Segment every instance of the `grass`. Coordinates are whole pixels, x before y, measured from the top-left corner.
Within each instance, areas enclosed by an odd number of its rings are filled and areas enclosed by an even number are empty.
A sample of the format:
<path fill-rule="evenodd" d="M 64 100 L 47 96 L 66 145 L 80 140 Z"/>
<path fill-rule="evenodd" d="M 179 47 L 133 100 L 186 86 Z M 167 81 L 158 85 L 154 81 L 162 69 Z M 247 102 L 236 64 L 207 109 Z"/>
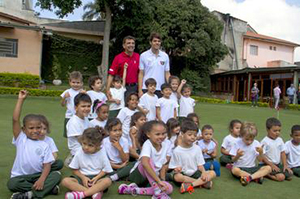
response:
<path fill-rule="evenodd" d="M 228 125 L 231 119 L 239 119 L 243 121 L 250 121 L 255 122 L 258 128 L 259 132 L 257 139 L 260 140 L 265 136 L 265 120 L 269 117 L 279 117 L 282 123 L 282 137 L 286 142 L 289 138 L 290 129 L 293 124 L 299 123 L 299 111 L 293 111 L 283 110 L 279 112 L 268 108 L 253 108 L 241 105 L 219 104 L 213 104 L 199 103 L 196 107 L 196 111 L 201 117 L 201 125 L 210 124 L 215 128 L 215 138 L 221 143 L 223 139 L 228 133 Z M 242 187 L 238 180 L 234 179 L 226 169 L 222 168 L 221 172 L 221 176 L 214 180 L 214 186 L 212 190 L 197 189 L 192 195 L 188 194 L 180 195 L 176 186 L 171 198 L 199 198 L 199 194 L 203 198 L 227 199 L 243 198 L 247 199 L 260 198 L 268 199 L 285 198 L 299 198 L 299 188 L 300 178 L 294 177 L 292 181 L 277 182 L 265 180 L 263 185 L 252 183 L 246 187 Z M 0 123 L 1 129 L 0 152 L 1 161 L 0 162 L 0 199 L 9 198 L 11 194 L 7 188 L 6 184 L 9 178 L 15 155 L 15 147 L 11 144 L 12 138 L 12 123 L 11 119 L 17 96 L 0 96 Z M 53 137 L 59 149 L 59 155 L 61 159 L 65 158 L 68 152 L 66 139 L 62 137 L 64 114 L 65 110 L 60 106 L 58 98 L 38 97 L 28 97 L 25 103 L 22 116 L 31 113 L 35 113 L 44 114 L 51 123 L 51 137 Z M 132 198 L 132 196 L 121 196 L 117 194 L 117 187 L 121 182 L 114 184 L 104 196 L 104 198 Z M 67 190 L 62 187 L 62 193 L 57 196 L 48 196 L 47 199 L 53 199 L 64 198 L 64 194 Z M 63 176 L 69 176 L 71 173 L 69 169 L 64 168 L 62 171 Z M 138 198 L 150 198 L 148 197 L 135 197 Z"/>

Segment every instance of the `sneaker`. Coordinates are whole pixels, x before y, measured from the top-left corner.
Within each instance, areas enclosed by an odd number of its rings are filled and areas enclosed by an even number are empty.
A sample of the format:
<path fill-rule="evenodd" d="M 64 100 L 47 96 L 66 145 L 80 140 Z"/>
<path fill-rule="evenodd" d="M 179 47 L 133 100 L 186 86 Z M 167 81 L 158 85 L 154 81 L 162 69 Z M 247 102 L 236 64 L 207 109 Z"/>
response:
<path fill-rule="evenodd" d="M 229 164 L 226 164 L 226 168 L 229 170 L 232 170 L 233 166 L 231 163 L 227 163 Z"/>
<path fill-rule="evenodd" d="M 171 197 L 170 197 L 164 192 L 160 192 L 159 194 L 155 195 L 152 196 L 152 199 L 171 199 Z"/>
<path fill-rule="evenodd" d="M 74 191 L 72 192 L 67 192 L 65 195 L 65 199 L 80 199 L 84 198 L 84 195 L 82 194 L 83 192 Z"/>
<path fill-rule="evenodd" d="M 92 195 L 92 199 L 101 199 L 103 194 L 103 192 L 99 192 L 97 193 L 96 193 Z"/>
<path fill-rule="evenodd" d="M 213 185 L 213 182 L 211 181 L 207 182 L 201 186 L 204 188 L 207 189 L 211 189 Z"/>
<path fill-rule="evenodd" d="M 126 184 L 121 184 L 118 189 L 118 193 L 121 194 L 127 194 L 136 195 L 136 188 L 138 188 L 138 186 L 134 183 L 132 183 L 128 185 Z"/>
<path fill-rule="evenodd" d="M 264 178 L 262 177 L 259 178 L 254 180 L 255 182 L 259 184 L 263 184 Z"/>
<path fill-rule="evenodd" d="M 17 192 L 12 194 L 11 199 L 31 199 L 33 194 L 32 193 L 30 190 L 29 192 L 21 193 L 22 192 Z"/>
<path fill-rule="evenodd" d="M 240 180 L 241 184 L 244 186 L 248 185 L 250 182 L 250 178 L 245 176 L 246 177 L 241 177 Z"/>
<path fill-rule="evenodd" d="M 54 195 L 58 195 L 60 191 L 60 187 L 57 185 L 51 190 L 50 194 Z"/>
<path fill-rule="evenodd" d="M 180 192 L 181 194 L 187 192 L 191 193 L 190 194 L 194 192 L 194 189 L 191 183 L 182 183 L 180 188 Z"/>

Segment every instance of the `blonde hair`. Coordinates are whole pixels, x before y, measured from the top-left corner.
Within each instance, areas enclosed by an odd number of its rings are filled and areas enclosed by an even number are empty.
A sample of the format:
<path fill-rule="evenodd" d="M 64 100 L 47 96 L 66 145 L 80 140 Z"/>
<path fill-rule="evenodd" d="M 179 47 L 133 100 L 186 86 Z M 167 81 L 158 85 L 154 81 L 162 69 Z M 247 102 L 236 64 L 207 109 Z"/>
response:
<path fill-rule="evenodd" d="M 257 128 L 255 124 L 251 122 L 246 122 L 242 123 L 242 124 L 240 132 L 241 137 L 246 137 L 255 138 L 257 136 L 258 132 Z"/>

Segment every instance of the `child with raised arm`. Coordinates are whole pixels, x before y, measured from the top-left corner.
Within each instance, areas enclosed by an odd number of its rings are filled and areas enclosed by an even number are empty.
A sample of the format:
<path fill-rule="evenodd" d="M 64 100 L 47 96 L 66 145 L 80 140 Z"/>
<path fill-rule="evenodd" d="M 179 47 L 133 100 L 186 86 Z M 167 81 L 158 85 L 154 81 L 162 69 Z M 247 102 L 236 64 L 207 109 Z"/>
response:
<path fill-rule="evenodd" d="M 179 118 L 182 118 L 187 117 L 187 115 L 194 112 L 195 101 L 194 99 L 190 97 L 192 92 L 192 87 L 186 84 L 186 80 L 182 79 L 184 80 L 181 80 L 181 83 L 177 91 L 179 98 Z M 180 119 L 181 122 L 182 119 Z"/>
<path fill-rule="evenodd" d="M 157 95 L 155 94 L 156 88 L 156 80 L 152 78 L 150 78 L 145 81 L 145 84 L 147 88 L 147 92 L 143 94 L 139 100 L 139 104 L 138 105 L 141 109 L 142 112 L 146 115 L 147 119 L 147 121 L 155 120 L 156 118 L 156 103 L 158 99 Z"/>
<path fill-rule="evenodd" d="M 255 138 L 258 133 L 257 129 L 254 123 L 244 122 L 242 125 L 240 132 L 240 137 L 233 146 L 230 151 L 230 155 L 233 156 L 232 161 L 234 162 L 233 167 L 231 171 L 234 176 L 240 179 L 241 184 L 244 186 L 248 185 L 251 181 L 255 181 L 262 184 L 264 176 L 268 175 L 272 170 L 270 166 L 266 166 L 258 167 L 256 164 L 257 157 L 260 162 L 263 157 L 263 149 L 259 142 Z"/>
<path fill-rule="evenodd" d="M 229 154 L 232 147 L 239 137 L 240 135 L 240 129 L 242 124 L 240 120 L 232 120 L 229 125 L 229 128 L 230 134 L 225 137 L 221 146 L 221 152 L 222 154 L 220 158 L 220 163 L 222 166 L 226 166 L 226 168 L 231 169 L 232 167 L 232 158 L 230 154 Z"/>
<path fill-rule="evenodd" d="M 178 107 L 178 103 L 173 100 L 170 99 L 170 95 L 172 94 L 172 90 L 170 84 L 166 83 L 165 83 L 161 85 L 161 90 L 163 97 L 157 100 L 156 107 L 156 116 L 157 120 L 162 121 L 165 123 L 171 118 L 177 118 L 177 113 L 176 108 Z"/>
<path fill-rule="evenodd" d="M 61 95 L 61 104 L 64 108 L 66 106 L 67 109 L 65 114 L 64 129 L 63 135 L 67 138 L 66 129 L 66 125 L 70 118 L 75 114 L 75 110 L 74 101 L 75 96 L 81 92 L 83 87 L 83 79 L 82 74 L 78 71 L 74 71 L 69 74 L 69 84 L 71 88 L 68 89 L 64 91 Z"/>
<path fill-rule="evenodd" d="M 288 172 L 287 168 L 284 168 L 284 165 L 287 165 L 286 160 L 285 148 L 284 143 L 281 137 L 280 136 L 281 127 L 281 123 L 278 119 L 274 118 L 268 118 L 266 122 L 267 136 L 260 142 L 263 146 L 264 157 L 263 160 L 263 165 L 268 165 L 272 168 L 272 172 L 266 177 L 268 177 L 273 180 L 278 181 L 284 181 L 285 179 L 290 180 L 292 175 Z"/>
<path fill-rule="evenodd" d="M 101 148 L 101 143 L 105 135 L 105 132 L 103 128 L 98 126 L 94 128 L 89 128 L 85 130 L 80 138 L 81 147 L 76 153 L 72 161 L 69 166 L 72 170 L 74 176 L 64 178 L 62 181 L 62 185 L 72 191 L 65 194 L 65 199 L 80 199 L 88 197 L 92 197 L 92 199 L 101 199 L 104 191 L 111 185 L 111 180 L 107 177 L 105 175 L 112 172 L 112 169 L 109 162 L 108 158 L 106 157 L 105 150 Z"/>
<path fill-rule="evenodd" d="M 216 175 L 214 171 L 206 171 L 204 167 L 205 162 L 199 146 L 195 145 L 194 142 L 196 141 L 198 128 L 194 122 L 189 120 L 184 120 L 181 126 L 182 140 L 181 142 L 174 150 L 170 161 L 169 168 L 173 169 L 174 176 L 173 176 L 175 184 L 181 184 L 180 193 L 184 193 L 187 192 L 191 193 L 194 191 L 194 187 L 203 187 L 209 189 L 212 187 L 212 180 Z"/>
<path fill-rule="evenodd" d="M 102 92 L 101 93 L 102 87 L 102 78 L 98 76 L 91 76 L 88 81 L 89 86 L 91 90 L 87 91 L 87 93 L 90 97 L 92 102 L 92 106 L 93 106 L 95 101 L 97 100 L 105 103 L 107 100 L 107 99 L 106 95 Z M 91 106 L 91 111 L 88 117 L 91 119 L 97 118 L 98 115 L 97 114 Z"/>
<path fill-rule="evenodd" d="M 291 133 L 290 135 L 292 139 L 286 142 L 285 145 L 285 151 L 287 158 L 287 165 L 283 165 L 285 166 L 283 167 L 287 169 L 289 173 L 293 173 L 295 176 L 300 177 L 300 125 L 294 125 L 291 129 Z"/>
<path fill-rule="evenodd" d="M 11 172 L 11 177 L 7 184 L 9 190 L 13 192 L 12 199 L 16 199 L 23 198 L 21 199 L 42 198 L 49 194 L 58 194 L 59 189 L 58 185 L 61 179 L 61 174 L 57 171 L 51 171 L 51 163 L 55 161 L 49 146 L 46 142 L 39 140 L 41 131 L 42 129 L 40 117 L 39 115 L 29 114 L 23 118 L 23 126 L 20 125 L 20 116 L 23 104 L 28 94 L 26 90 L 21 90 L 19 93 L 17 102 L 13 114 L 13 143 L 16 147 L 16 157 Z"/>
<path fill-rule="evenodd" d="M 115 118 L 118 114 L 121 109 L 125 106 L 125 98 L 126 86 L 125 88 L 126 80 L 127 68 L 128 64 L 126 63 L 125 62 L 123 74 L 123 78 L 122 79 L 119 75 L 115 75 L 112 82 L 112 88 L 110 88 L 110 92 L 108 94 L 108 101 L 111 103 L 109 109 L 110 110 L 109 114 L 109 118 Z"/>
<path fill-rule="evenodd" d="M 123 184 L 120 185 L 118 190 L 119 194 L 126 194 L 149 195 L 154 199 L 169 199 L 168 194 L 171 194 L 173 190 L 172 185 L 165 181 L 165 172 L 168 167 L 167 163 L 170 157 L 168 155 L 169 150 L 168 148 L 168 144 L 164 141 L 166 137 L 166 128 L 164 123 L 159 121 L 151 121 L 145 123 L 140 134 L 139 141 L 140 139 L 140 145 L 142 145 L 142 149 L 139 160 L 131 171 L 129 179 L 133 183 L 129 185 Z M 144 188 L 139 187 L 145 187 L 150 184 L 150 187 Z"/>
<path fill-rule="evenodd" d="M 216 160 L 215 159 L 217 156 L 217 143 L 213 140 L 213 136 L 214 130 L 211 125 L 204 125 L 202 128 L 202 139 L 198 141 L 198 144 L 201 149 L 205 161 L 204 168 L 207 170 L 214 170 L 217 176 L 220 176 L 220 163 Z"/>

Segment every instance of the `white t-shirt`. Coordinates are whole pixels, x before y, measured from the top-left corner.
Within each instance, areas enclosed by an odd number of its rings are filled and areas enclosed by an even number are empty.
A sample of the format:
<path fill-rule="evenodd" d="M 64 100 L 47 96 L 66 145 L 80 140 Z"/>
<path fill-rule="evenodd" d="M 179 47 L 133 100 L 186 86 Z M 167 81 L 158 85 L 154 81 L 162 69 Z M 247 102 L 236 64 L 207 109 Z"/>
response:
<path fill-rule="evenodd" d="M 147 120 L 148 121 L 155 120 L 156 118 L 156 106 L 155 106 L 158 99 L 158 98 L 154 93 L 154 96 L 152 96 L 147 93 L 146 93 L 142 95 L 142 96 L 139 100 L 139 104 L 137 105 L 143 108 L 143 109 L 147 109 L 149 111 L 147 115 L 146 114 Z"/>
<path fill-rule="evenodd" d="M 180 146 L 177 146 L 174 150 L 170 161 L 169 166 L 170 169 L 174 169 L 181 166 L 183 174 L 190 176 L 194 174 L 198 169 L 198 166 L 204 165 L 205 163 L 202 153 L 200 151 L 202 150 L 196 145 L 192 145 L 192 147 L 188 148 L 184 148 Z"/>
<path fill-rule="evenodd" d="M 122 159 L 120 157 L 119 151 L 113 146 L 111 142 L 109 137 L 106 137 L 103 141 L 103 146 L 106 152 L 106 154 L 108 158 L 112 163 L 116 164 L 120 164 L 122 163 Z M 120 144 L 124 152 L 125 153 L 129 153 L 129 146 L 128 142 L 125 138 L 121 137 L 119 141 Z"/>
<path fill-rule="evenodd" d="M 179 100 L 178 99 L 177 92 L 172 92 L 171 96 L 170 94 L 170 99 L 173 100 L 178 104 Z M 177 117 L 178 115 L 178 106 L 176 109 Z"/>
<path fill-rule="evenodd" d="M 177 107 L 178 107 L 178 103 L 177 103 L 173 100 L 162 97 L 157 100 L 156 107 L 160 107 L 160 109 L 161 117 L 162 121 L 166 123 L 170 118 L 174 118 L 174 112 Z"/>
<path fill-rule="evenodd" d="M 189 97 L 187 97 L 181 96 L 179 100 L 180 105 L 179 106 L 179 116 L 182 117 L 188 117 L 186 116 L 190 113 L 193 113 L 194 112 L 195 100 L 193 98 Z"/>
<path fill-rule="evenodd" d="M 261 142 L 261 145 L 264 145 L 263 148 L 264 155 L 268 160 L 274 164 L 279 164 L 281 161 L 281 152 L 284 152 L 285 150 L 284 142 L 283 141 L 281 137 L 279 137 L 275 140 L 271 139 L 270 138 L 266 136 Z"/>
<path fill-rule="evenodd" d="M 39 140 L 34 140 L 27 138 L 26 134 L 25 134 L 22 130 L 16 140 L 14 137 L 12 142 L 16 147 L 16 155 L 13 166 L 11 172 L 11 178 L 14 177 L 24 175 L 28 175 L 42 172 L 43 170 L 43 164 L 50 163 L 54 162 L 54 158 L 51 151 L 49 146 L 46 142 Z"/>
<path fill-rule="evenodd" d="M 223 140 L 223 142 L 221 146 L 222 147 L 228 152 L 230 152 L 231 149 L 236 141 L 237 141 L 238 137 L 234 137 L 230 134 L 226 136 Z"/>
<path fill-rule="evenodd" d="M 87 93 L 90 97 L 92 101 L 91 110 L 91 111 L 88 117 L 91 118 L 97 118 L 97 113 L 94 112 L 93 114 L 93 109 L 94 101 L 98 99 L 99 100 L 102 102 L 104 101 L 105 103 L 107 100 L 107 99 L 106 95 L 102 92 L 101 91 L 97 92 L 93 90 L 89 90 L 88 92 L 87 90 Z"/>
<path fill-rule="evenodd" d="M 103 171 L 106 173 L 110 173 L 113 172 L 112 168 L 108 159 L 105 153 L 105 150 L 102 149 L 93 154 L 85 154 L 81 147 L 76 153 L 71 162 L 68 166 L 72 169 L 79 169 L 80 172 L 84 175 L 96 175 Z"/>
<path fill-rule="evenodd" d="M 72 155 L 75 155 L 76 151 L 81 147 L 80 143 L 78 141 L 78 136 L 80 136 L 82 135 L 84 130 L 90 127 L 89 121 L 87 117 L 86 117 L 83 119 L 79 118 L 77 115 L 73 115 L 68 122 L 66 126 L 67 131 L 68 143 L 68 148 L 69 148 Z"/>
<path fill-rule="evenodd" d="M 49 145 L 50 149 L 51 152 L 54 153 L 58 152 L 58 148 L 57 148 L 55 143 L 53 139 L 51 137 L 47 136 L 45 136 L 45 139 L 43 141 L 47 143 Z"/>
<path fill-rule="evenodd" d="M 131 117 L 135 112 L 139 112 L 138 111 L 137 109 L 133 110 L 130 109 L 126 107 L 125 107 L 121 109 L 117 116 L 118 120 L 119 118 L 122 124 L 122 130 L 123 132 L 122 137 L 126 138 L 129 144 L 131 143 L 131 140 L 129 135 L 130 127 Z"/>
<path fill-rule="evenodd" d="M 104 128 L 107 122 L 107 120 L 101 121 L 100 121 L 96 118 L 90 121 L 90 126 L 93 127 L 99 126 L 100 127 Z"/>
<path fill-rule="evenodd" d="M 110 87 L 110 92 L 113 99 L 117 99 L 121 101 L 121 103 L 119 105 L 115 103 L 111 103 L 109 109 L 112 110 L 118 110 L 124 107 L 125 106 L 124 93 L 126 92 L 126 88 L 124 87 L 119 88 L 121 89 L 111 88 Z"/>
<path fill-rule="evenodd" d="M 238 138 L 238 139 L 235 143 L 230 151 L 230 155 L 235 156 L 237 155 L 238 148 L 244 152 L 244 155 L 239 158 L 233 165 L 236 167 L 244 167 L 248 168 L 255 167 L 256 165 L 255 160 L 256 162 L 256 157 L 260 154 L 256 151 L 256 147 L 261 147 L 260 143 L 256 140 L 255 139 L 251 145 L 246 145 L 241 138 Z"/>
<path fill-rule="evenodd" d="M 202 140 L 200 140 L 198 141 L 198 145 L 200 148 L 202 153 L 202 150 L 206 149 L 208 150 L 206 154 L 205 152 L 203 155 L 204 159 L 212 158 L 211 157 L 211 156 L 207 154 L 213 153 L 216 147 L 216 143 L 213 141 L 212 140 L 208 143 L 204 142 L 203 138 Z"/>
<path fill-rule="evenodd" d="M 65 99 L 66 101 L 66 105 L 67 109 L 65 114 L 65 118 L 71 118 L 74 114 L 75 116 L 75 110 L 74 99 L 77 94 L 81 91 L 81 89 L 79 90 L 75 90 L 71 88 L 66 90 L 60 95 L 63 98 L 67 92 L 69 93 L 70 97 Z"/>
<path fill-rule="evenodd" d="M 166 82 L 165 81 L 165 72 L 170 71 L 169 58 L 169 56 L 164 52 L 160 50 L 159 51 L 158 55 L 154 54 L 151 49 L 149 49 L 141 54 L 140 58 L 140 62 L 139 69 L 144 71 L 143 82 L 143 89 L 146 89 L 145 82 L 148 78 L 154 78 L 157 82 L 156 86 L 156 90 L 161 90 L 161 85 Z"/>
<path fill-rule="evenodd" d="M 287 156 L 287 161 L 289 168 L 299 167 L 300 165 L 300 145 L 297 146 L 293 144 L 291 140 L 290 140 L 285 143 L 285 152 Z"/>

